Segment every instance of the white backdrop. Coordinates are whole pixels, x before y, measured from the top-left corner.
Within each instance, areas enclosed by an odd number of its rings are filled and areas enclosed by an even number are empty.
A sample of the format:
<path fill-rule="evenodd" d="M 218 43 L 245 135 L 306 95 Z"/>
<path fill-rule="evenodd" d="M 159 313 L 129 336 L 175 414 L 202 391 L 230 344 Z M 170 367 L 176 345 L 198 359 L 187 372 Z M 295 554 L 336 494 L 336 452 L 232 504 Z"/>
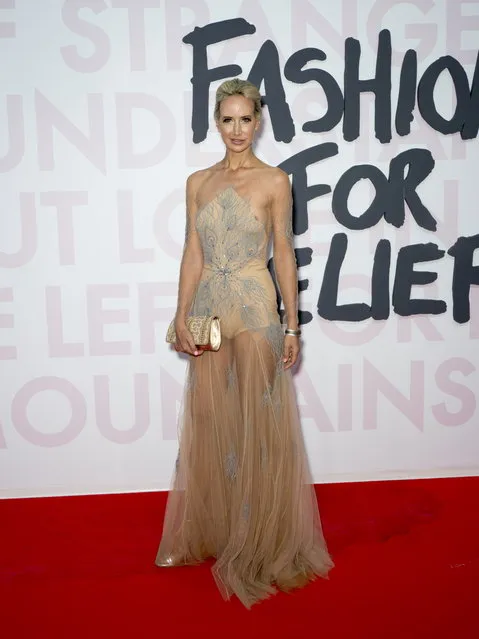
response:
<path fill-rule="evenodd" d="M 265 124 L 256 153 L 275 166 L 299 151 L 323 142 L 337 142 L 340 154 L 308 168 L 308 182 L 334 185 L 349 166 L 370 163 L 387 173 L 390 159 L 408 148 L 428 148 L 437 163 L 417 193 L 439 223 L 436 234 L 422 230 L 406 211 L 406 224 L 399 230 L 386 223 L 350 235 L 340 281 L 339 303 L 369 302 L 373 254 L 379 238 L 390 238 L 393 249 L 390 279 L 392 285 L 398 248 L 412 243 L 433 242 L 446 251 L 461 237 L 479 233 L 477 177 L 478 141 L 438 133 L 423 120 L 416 106 L 410 135 L 400 137 L 394 130 L 390 144 L 382 144 L 373 136 L 374 101 L 371 94 L 362 95 L 360 138 L 345 143 L 340 122 L 330 133 L 304 133 L 301 125 L 325 113 L 324 94 L 316 83 L 294 84 L 283 77 L 284 63 L 296 50 L 313 46 L 326 52 L 326 61 L 308 65 L 326 70 L 343 86 L 345 38 L 352 36 L 361 42 L 360 78 L 374 75 L 379 31 L 389 28 L 392 37 L 393 119 L 401 61 L 408 47 L 418 51 L 418 79 L 432 62 L 447 54 L 460 61 L 471 85 L 479 41 L 479 2 L 451 0 L 341 0 L 228 0 L 0 0 L 0 48 L 2 59 L 0 110 L 1 228 L 0 241 L 0 496 L 19 496 L 168 488 L 177 448 L 176 419 L 184 375 L 184 362 L 164 345 L 164 333 L 175 306 L 176 284 L 184 230 L 184 183 L 188 173 L 221 159 L 222 149 L 211 121 L 206 141 L 196 145 L 191 137 L 192 47 L 181 40 L 196 27 L 240 16 L 256 27 L 256 33 L 208 46 L 209 67 L 239 63 L 246 78 L 263 42 L 271 38 L 279 50 L 282 80 L 297 132 L 291 143 L 276 142 L 265 107 Z M 447 312 L 434 316 L 401 317 L 392 311 L 388 320 L 352 322 L 323 320 L 316 309 L 331 238 L 343 230 L 331 213 L 331 193 L 309 202 L 309 229 L 295 241 L 314 250 L 312 263 L 299 269 L 310 285 L 301 295 L 301 307 L 314 317 L 304 328 L 304 359 L 296 380 L 306 444 L 316 482 L 479 473 L 479 415 L 475 400 L 479 383 L 479 298 L 476 286 L 471 287 L 471 320 L 460 325 L 452 319 L 452 256 L 416 268 L 438 272 L 435 284 L 413 287 L 412 296 L 446 300 Z M 453 113 L 455 102 L 450 75 L 443 73 L 435 89 L 436 105 L 446 119 Z M 350 208 L 358 215 L 367 208 L 372 195 L 365 180 L 351 193 Z M 211 84 L 209 109 L 217 84 Z"/>

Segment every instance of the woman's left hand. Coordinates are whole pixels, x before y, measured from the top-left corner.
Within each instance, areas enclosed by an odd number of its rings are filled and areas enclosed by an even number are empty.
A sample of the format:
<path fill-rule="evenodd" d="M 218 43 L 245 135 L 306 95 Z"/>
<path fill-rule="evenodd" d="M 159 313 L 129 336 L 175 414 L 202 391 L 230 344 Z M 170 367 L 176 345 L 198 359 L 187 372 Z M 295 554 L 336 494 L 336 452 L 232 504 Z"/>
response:
<path fill-rule="evenodd" d="M 284 370 L 286 370 L 293 366 L 296 362 L 298 358 L 300 350 L 300 341 L 299 337 L 290 335 L 285 335 L 284 342 L 284 352 L 283 356 Z"/>

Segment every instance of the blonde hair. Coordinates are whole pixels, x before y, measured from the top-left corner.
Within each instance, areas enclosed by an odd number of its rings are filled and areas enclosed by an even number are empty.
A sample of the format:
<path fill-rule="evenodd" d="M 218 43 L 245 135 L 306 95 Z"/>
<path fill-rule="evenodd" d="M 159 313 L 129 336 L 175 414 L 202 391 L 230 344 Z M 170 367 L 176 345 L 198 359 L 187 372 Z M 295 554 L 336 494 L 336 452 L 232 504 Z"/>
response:
<path fill-rule="evenodd" d="M 216 92 L 216 99 L 214 113 L 215 120 L 219 120 L 220 116 L 220 108 L 221 102 L 227 98 L 235 95 L 239 95 L 252 100 L 254 104 L 254 114 L 258 121 L 261 117 L 261 96 L 257 87 L 249 81 L 241 80 L 239 77 L 234 79 L 225 81 L 218 88 Z"/>

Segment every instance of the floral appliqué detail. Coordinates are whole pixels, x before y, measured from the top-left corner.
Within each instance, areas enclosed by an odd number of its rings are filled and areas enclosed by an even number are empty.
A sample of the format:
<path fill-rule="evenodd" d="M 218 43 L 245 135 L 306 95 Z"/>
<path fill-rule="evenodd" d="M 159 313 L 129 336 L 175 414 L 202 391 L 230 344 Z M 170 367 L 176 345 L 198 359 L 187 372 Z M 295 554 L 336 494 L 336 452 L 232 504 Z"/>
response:
<path fill-rule="evenodd" d="M 228 366 L 226 370 L 226 374 L 227 386 L 228 390 L 233 388 L 237 385 L 237 380 L 236 371 L 234 367 L 230 365 L 231 366 Z"/>
<path fill-rule="evenodd" d="M 197 213 L 196 227 L 202 244 L 204 261 L 207 276 L 200 281 L 196 296 L 194 313 L 199 314 L 215 313 L 222 317 L 226 317 L 234 311 L 239 312 L 245 327 L 252 329 L 265 326 L 268 314 L 265 305 L 265 290 L 262 284 L 251 274 L 240 273 L 244 268 L 256 262 L 260 267 L 265 267 L 268 238 L 263 224 L 253 214 L 250 203 L 238 195 L 234 188 L 230 187 L 220 193 Z"/>
<path fill-rule="evenodd" d="M 237 467 L 237 455 L 233 452 L 231 452 L 226 455 L 225 462 L 225 470 L 226 474 L 230 479 L 234 479 L 236 475 Z"/>

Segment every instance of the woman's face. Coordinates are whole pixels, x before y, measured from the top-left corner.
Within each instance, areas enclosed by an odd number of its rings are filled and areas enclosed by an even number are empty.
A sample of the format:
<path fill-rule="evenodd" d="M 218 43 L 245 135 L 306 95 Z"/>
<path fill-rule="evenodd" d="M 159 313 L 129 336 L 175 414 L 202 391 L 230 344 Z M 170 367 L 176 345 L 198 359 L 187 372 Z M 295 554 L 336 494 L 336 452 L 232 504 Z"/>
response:
<path fill-rule="evenodd" d="M 240 152 L 245 150 L 252 144 L 256 130 L 259 128 L 259 121 L 254 114 L 254 104 L 253 100 L 240 95 L 235 95 L 224 99 L 220 105 L 220 114 L 217 123 L 218 130 L 227 149 L 233 152 Z"/>

